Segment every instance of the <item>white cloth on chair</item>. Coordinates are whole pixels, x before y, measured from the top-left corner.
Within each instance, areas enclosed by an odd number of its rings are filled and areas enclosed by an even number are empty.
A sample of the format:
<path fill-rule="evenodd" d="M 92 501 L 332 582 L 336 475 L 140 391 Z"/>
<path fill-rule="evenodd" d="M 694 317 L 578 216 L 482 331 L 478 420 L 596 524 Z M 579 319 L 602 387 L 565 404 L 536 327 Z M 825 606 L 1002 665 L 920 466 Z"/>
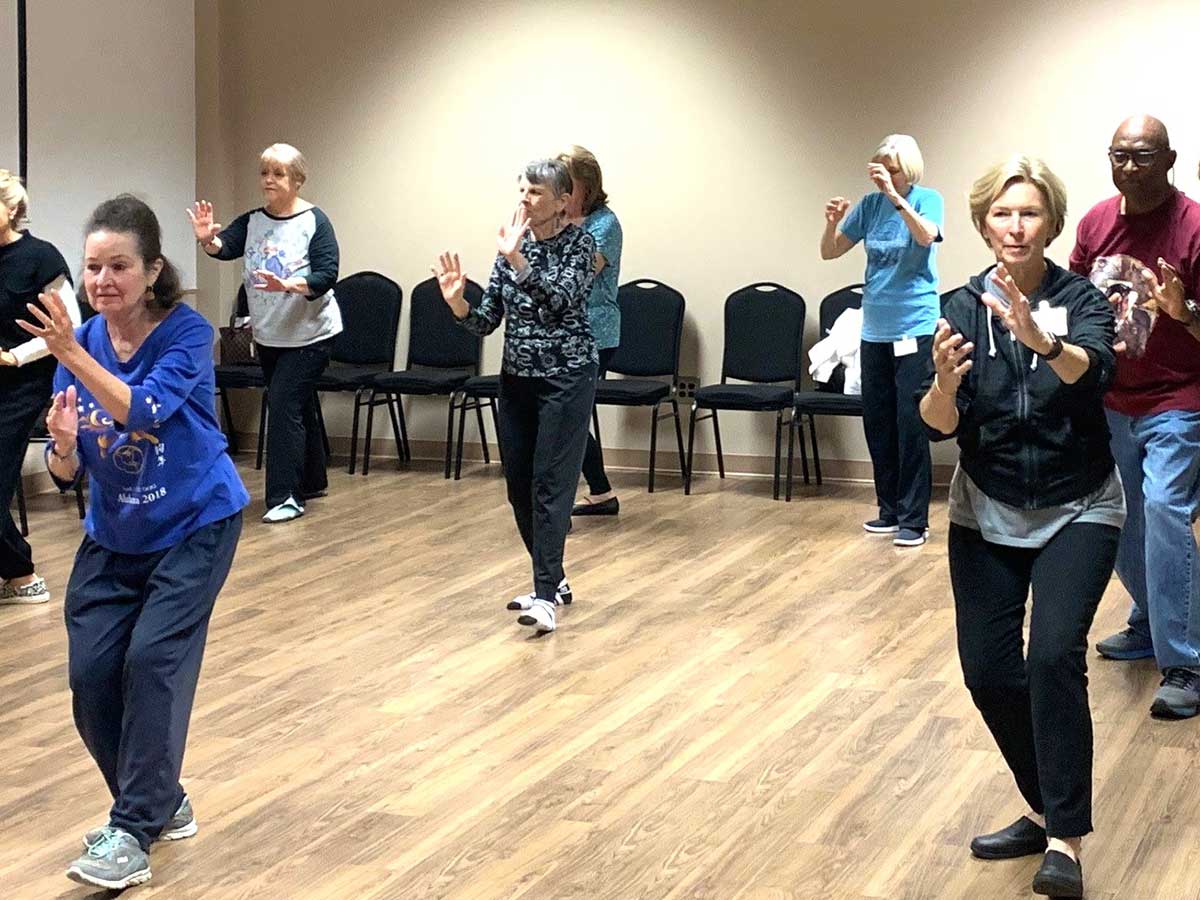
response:
<path fill-rule="evenodd" d="M 809 351 L 810 363 L 809 372 L 816 382 L 828 382 L 838 364 L 845 366 L 844 394 L 861 395 L 860 345 L 861 341 L 862 309 L 848 308 L 841 313 L 832 325 L 829 335 L 815 344 Z"/>

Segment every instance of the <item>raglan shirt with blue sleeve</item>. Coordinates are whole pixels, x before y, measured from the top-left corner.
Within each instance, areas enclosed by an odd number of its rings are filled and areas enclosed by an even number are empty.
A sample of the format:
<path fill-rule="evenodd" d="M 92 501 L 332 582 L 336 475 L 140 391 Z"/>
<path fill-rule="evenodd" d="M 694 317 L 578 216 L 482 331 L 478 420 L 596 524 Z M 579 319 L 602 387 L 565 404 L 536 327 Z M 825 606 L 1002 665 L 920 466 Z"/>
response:
<path fill-rule="evenodd" d="M 618 301 L 618 288 L 623 236 L 622 229 L 618 219 L 608 206 L 603 205 L 587 216 L 583 223 L 584 230 L 593 236 L 596 246 L 596 252 L 604 257 L 605 265 L 594 277 L 588 299 L 588 317 L 598 350 L 614 348 L 620 344 L 620 307 Z"/>
<path fill-rule="evenodd" d="M 871 342 L 889 342 L 930 335 L 935 331 L 940 308 L 936 264 L 936 245 L 942 238 L 944 222 L 944 202 L 939 192 L 914 184 L 906 198 L 917 214 L 936 225 L 939 238 L 926 248 L 916 241 L 900 213 L 881 191 L 866 195 L 847 215 L 839 230 L 854 243 L 864 241 L 867 257 L 866 282 L 864 289 L 862 339 Z"/>
<path fill-rule="evenodd" d="M 164 318 L 127 362 L 117 359 L 102 316 L 95 316 L 77 330 L 78 342 L 99 363 L 131 388 L 129 422 L 117 422 L 100 404 L 84 384 L 60 364 L 53 385 L 56 393 L 74 384 L 78 397 L 78 451 L 90 481 L 90 500 L 84 528 L 95 542 L 116 553 L 145 554 L 169 548 L 204 526 L 239 512 L 250 499 L 226 451 L 226 441 L 214 412 L 213 329 L 200 314 L 185 306 L 177 306 Z"/>
<path fill-rule="evenodd" d="M 338 277 L 340 252 L 333 226 L 325 213 L 315 206 L 290 216 L 276 217 L 261 208 L 242 214 L 218 235 L 223 245 L 215 258 L 225 260 L 244 258 L 243 276 L 255 341 L 266 346 L 285 348 L 303 347 L 333 337 L 342 330 L 342 320 L 333 289 Z M 265 291 L 258 288 L 253 272 L 265 269 L 280 278 L 305 277 L 309 290 L 308 295 Z"/>

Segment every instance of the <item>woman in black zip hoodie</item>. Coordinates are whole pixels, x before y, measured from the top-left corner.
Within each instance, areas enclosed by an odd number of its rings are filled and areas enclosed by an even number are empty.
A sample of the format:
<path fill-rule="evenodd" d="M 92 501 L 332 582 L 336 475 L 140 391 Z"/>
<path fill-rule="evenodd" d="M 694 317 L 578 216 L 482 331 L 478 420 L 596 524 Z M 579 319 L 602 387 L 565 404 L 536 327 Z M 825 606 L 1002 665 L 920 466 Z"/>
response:
<path fill-rule="evenodd" d="M 1063 184 L 1040 160 L 1017 156 L 991 169 L 973 185 L 971 217 L 999 263 L 948 298 L 933 343 L 934 373 L 919 406 L 933 439 L 957 437 L 961 452 L 950 490 L 949 562 L 956 612 L 958 647 L 966 684 L 1031 810 L 1008 828 L 972 840 L 974 855 L 995 860 L 1047 851 L 1032 886 L 1036 893 L 1082 898 L 1080 838 L 1091 831 L 1092 733 L 1085 660 L 1087 634 L 1112 572 L 1124 509 L 1123 492 L 1110 450 L 1102 397 L 1114 370 L 1114 318 L 1106 299 L 1084 278 L 1061 268 L 1044 257 L 1044 248 L 1063 228 L 1066 200 Z M 1030 588 L 1033 596 L 1028 653 L 1024 652 L 1022 629 Z"/>

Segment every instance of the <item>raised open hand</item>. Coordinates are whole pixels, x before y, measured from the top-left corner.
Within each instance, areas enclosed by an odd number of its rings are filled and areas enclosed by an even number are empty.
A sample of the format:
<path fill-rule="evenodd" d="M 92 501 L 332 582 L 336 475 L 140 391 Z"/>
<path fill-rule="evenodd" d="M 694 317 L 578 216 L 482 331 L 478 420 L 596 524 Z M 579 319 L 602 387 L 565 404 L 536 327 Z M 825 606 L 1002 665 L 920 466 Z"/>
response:
<path fill-rule="evenodd" d="M 213 204 L 208 201 L 196 201 L 192 207 L 185 210 L 191 222 L 197 241 L 203 244 L 209 243 L 224 227 L 214 222 Z"/>
<path fill-rule="evenodd" d="M 850 208 L 850 202 L 844 198 L 839 196 L 830 199 L 825 206 L 825 217 L 827 222 L 832 225 L 838 225 Z"/>
<path fill-rule="evenodd" d="M 61 455 L 72 452 L 76 446 L 77 441 L 78 423 L 77 393 L 74 384 L 55 394 L 45 420 L 48 432 L 53 439 L 56 448 Z"/>
<path fill-rule="evenodd" d="M 1042 352 L 1049 339 L 1033 319 L 1030 303 L 1018 287 L 1003 263 L 999 263 L 994 270 L 990 282 L 1003 294 L 999 298 L 988 291 L 983 294 L 982 301 L 1004 325 L 1017 340 L 1036 352 Z"/>
<path fill-rule="evenodd" d="M 16 322 L 21 328 L 35 337 L 43 338 L 50 352 L 60 361 L 64 361 L 71 352 L 79 347 L 75 334 L 75 327 L 57 290 L 51 290 L 37 295 L 41 306 L 30 303 L 25 306 L 41 325 L 36 325 L 20 319 Z"/>
<path fill-rule="evenodd" d="M 936 376 L 935 386 L 944 393 L 951 394 L 957 391 L 962 379 L 974 364 L 969 357 L 974 348 L 973 342 L 965 342 L 962 334 L 953 331 L 947 320 L 939 318 L 932 345 L 932 353 Z"/>
<path fill-rule="evenodd" d="M 518 253 L 523 235 L 530 229 L 531 223 L 527 212 L 523 206 L 518 205 L 509 223 L 500 227 L 497 236 L 497 244 L 499 252 L 508 259 Z"/>
<path fill-rule="evenodd" d="M 439 255 L 436 266 L 430 268 L 437 281 L 444 299 L 453 310 L 460 302 L 465 303 L 464 296 L 466 277 L 462 271 L 459 255 L 446 251 Z"/>

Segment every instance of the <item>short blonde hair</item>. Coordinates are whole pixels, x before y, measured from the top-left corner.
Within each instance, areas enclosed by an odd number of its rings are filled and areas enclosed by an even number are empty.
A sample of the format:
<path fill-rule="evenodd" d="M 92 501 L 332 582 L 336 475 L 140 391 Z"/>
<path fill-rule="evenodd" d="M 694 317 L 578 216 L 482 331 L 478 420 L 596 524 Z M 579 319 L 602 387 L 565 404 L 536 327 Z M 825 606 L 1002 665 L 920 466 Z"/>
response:
<path fill-rule="evenodd" d="M 557 156 L 558 160 L 565 164 L 573 182 L 581 184 L 584 190 L 583 213 L 588 215 L 607 203 L 608 197 L 604 190 L 601 168 L 595 156 L 587 149 L 578 145 L 572 145 Z"/>
<path fill-rule="evenodd" d="M 1016 154 L 990 168 L 973 183 L 969 199 L 972 222 L 986 242 L 985 222 L 988 212 L 995 201 L 1011 184 L 1024 182 L 1032 184 L 1039 189 L 1046 204 L 1049 228 L 1048 244 L 1061 234 L 1064 227 L 1067 211 L 1067 198 L 1065 186 L 1061 179 L 1039 158 Z"/>
<path fill-rule="evenodd" d="M 18 176 L 6 169 L 0 169 L 0 200 L 10 211 L 10 227 L 15 230 L 26 221 L 28 210 L 28 196 L 25 188 Z"/>
<path fill-rule="evenodd" d="M 915 138 L 906 134 L 891 134 L 883 139 L 872 156 L 872 160 L 887 158 L 894 158 L 910 184 L 917 184 L 924 175 L 924 166 L 923 157 Z"/>
<path fill-rule="evenodd" d="M 308 174 L 308 167 L 306 159 L 296 147 L 286 143 L 274 143 L 262 151 L 260 155 L 260 162 L 274 161 L 283 165 L 287 168 L 290 178 L 297 183 L 297 188 L 306 182 Z"/>

